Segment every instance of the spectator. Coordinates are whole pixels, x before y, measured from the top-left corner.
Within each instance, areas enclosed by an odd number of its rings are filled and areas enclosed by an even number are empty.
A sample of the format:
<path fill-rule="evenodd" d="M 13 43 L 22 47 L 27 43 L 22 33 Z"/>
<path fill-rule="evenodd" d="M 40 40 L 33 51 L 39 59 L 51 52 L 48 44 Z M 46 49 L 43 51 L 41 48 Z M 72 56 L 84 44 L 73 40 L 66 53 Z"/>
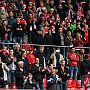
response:
<path fill-rule="evenodd" d="M 76 33 L 76 38 L 74 40 L 74 46 L 77 47 L 83 47 L 84 43 L 80 36 L 82 35 L 80 33 Z"/>
<path fill-rule="evenodd" d="M 58 67 L 59 65 L 61 60 L 65 58 L 63 56 L 60 52 L 60 48 L 57 48 L 55 52 L 52 54 L 51 54 L 50 58 L 52 61 L 51 62 L 53 63 L 54 67 Z"/>
<path fill-rule="evenodd" d="M 36 87 L 36 84 L 34 78 L 33 80 L 33 76 L 30 72 L 27 78 L 24 82 L 25 86 L 24 89 L 32 89 Z"/>
<path fill-rule="evenodd" d="M 79 57 L 77 53 L 75 53 L 75 48 L 71 48 L 71 52 L 68 53 L 69 65 L 70 75 L 70 79 L 74 79 L 77 80 L 78 67 L 77 65 L 79 61 Z"/>
<path fill-rule="evenodd" d="M 67 37 L 65 39 L 65 45 L 68 46 L 73 46 L 73 40 L 74 42 L 71 31 L 68 31 L 67 33 Z"/>
<path fill-rule="evenodd" d="M 35 78 L 37 90 L 38 88 L 40 90 L 40 89 L 44 90 L 43 82 L 44 74 L 44 70 L 42 66 L 41 64 L 40 66 L 40 59 L 38 58 L 36 58 L 36 62 L 35 63 L 32 67 L 32 72 L 34 80 Z"/>
<path fill-rule="evenodd" d="M 44 46 L 40 46 L 38 50 L 36 52 L 36 57 L 38 57 L 40 61 L 40 66 L 41 64 L 43 68 L 46 67 L 46 66 L 48 62 L 46 58 L 46 56 L 44 52 Z"/>
<path fill-rule="evenodd" d="M 89 71 L 90 73 L 90 63 L 89 56 L 87 55 L 85 55 L 85 60 L 81 62 L 80 67 L 81 80 L 81 87 L 84 88 L 84 79 L 88 73 Z"/>
<path fill-rule="evenodd" d="M 2 22 L 1 31 L 0 29 L 1 36 L 1 40 L 4 46 L 4 42 L 5 43 L 10 43 L 11 33 L 11 29 L 9 25 L 8 26 L 8 21 L 7 20 L 3 20 Z M 5 46 L 9 46 L 7 45 L 6 45 Z"/>
<path fill-rule="evenodd" d="M 31 43 L 32 43 L 32 39 L 33 29 L 33 13 L 29 13 L 27 20 L 27 25 L 26 29 L 28 33 L 27 32 L 28 38 L 28 42 Z"/>
<path fill-rule="evenodd" d="M 15 56 L 14 58 L 14 53 L 13 49 L 10 49 L 10 53 L 8 57 L 8 61 L 7 64 L 10 70 L 8 73 L 8 83 L 9 87 L 11 84 L 13 86 L 15 83 L 15 71 L 17 67 L 17 60 Z"/>
<path fill-rule="evenodd" d="M 85 50 L 84 49 L 80 49 L 79 59 L 80 61 L 79 60 L 80 63 L 85 60 Z"/>
<path fill-rule="evenodd" d="M 9 11 L 9 17 L 7 18 L 8 22 L 8 24 L 11 28 L 12 26 L 15 22 L 16 21 L 14 15 L 15 14 L 11 11 L 10 13 Z"/>
<path fill-rule="evenodd" d="M 16 44 L 14 51 L 14 56 L 16 57 L 17 61 L 18 62 L 21 56 L 21 51 L 22 51 L 19 44 Z"/>
<path fill-rule="evenodd" d="M 22 24 L 20 24 L 20 18 L 17 17 L 16 19 L 16 23 L 13 24 L 12 28 L 13 36 L 12 34 L 13 40 L 13 42 L 16 43 L 22 43 L 23 41 L 24 36 L 25 32 L 25 29 L 24 29 Z"/>
<path fill-rule="evenodd" d="M 23 65 L 24 75 L 27 76 L 30 70 L 30 66 L 29 62 L 26 57 L 26 53 L 27 52 L 23 51 L 21 53 L 21 59 L 20 57 L 19 61 L 23 61 L 25 63 Z"/>
<path fill-rule="evenodd" d="M 9 69 L 6 64 L 2 62 L 1 57 L 0 58 L 0 88 L 6 88 L 6 86 L 8 83 L 7 82 L 8 80 L 7 75 L 8 77 L 7 73 L 9 70 Z"/>
<path fill-rule="evenodd" d="M 59 67 L 58 68 L 58 74 L 59 76 L 62 80 L 62 90 L 66 90 L 67 86 L 67 79 L 68 81 L 70 74 L 69 76 L 69 71 L 67 66 L 65 64 L 65 60 L 61 60 L 60 63 Z"/>
<path fill-rule="evenodd" d="M 61 45 L 61 46 L 65 45 L 64 40 L 65 40 L 64 37 L 63 31 L 61 27 L 60 26 L 57 33 L 55 33 L 54 38 L 54 42 L 52 42 L 56 44 L 54 45 Z"/>
<path fill-rule="evenodd" d="M 30 65 L 31 68 L 33 64 L 35 64 L 36 57 L 35 56 L 33 53 L 33 50 L 29 50 L 29 53 L 26 55 Z"/>
<path fill-rule="evenodd" d="M 0 53 L 1 58 L 2 62 L 7 64 L 7 58 L 8 60 L 7 56 L 8 57 L 7 47 L 3 46 L 3 47 Z"/>
<path fill-rule="evenodd" d="M 24 71 L 23 66 L 24 68 L 24 62 L 23 61 L 19 61 L 18 64 L 19 67 L 17 68 L 15 73 L 16 81 L 16 85 L 18 89 L 23 89 L 23 85 L 25 77 L 24 76 Z"/>
<path fill-rule="evenodd" d="M 56 69 L 53 69 L 50 76 L 47 81 L 48 86 L 47 89 L 50 90 L 58 90 L 56 89 L 61 90 L 62 90 L 62 87 L 60 83 L 61 83 L 61 79 L 59 77 L 56 73 Z"/>
<path fill-rule="evenodd" d="M 1 7 L 0 12 L 0 26 L 2 23 L 2 21 L 7 19 L 8 15 L 8 14 L 4 7 Z"/>
<path fill-rule="evenodd" d="M 50 64 L 47 69 L 46 71 L 46 75 L 48 79 L 49 77 L 50 76 L 52 71 L 54 67 L 53 64 Z"/>

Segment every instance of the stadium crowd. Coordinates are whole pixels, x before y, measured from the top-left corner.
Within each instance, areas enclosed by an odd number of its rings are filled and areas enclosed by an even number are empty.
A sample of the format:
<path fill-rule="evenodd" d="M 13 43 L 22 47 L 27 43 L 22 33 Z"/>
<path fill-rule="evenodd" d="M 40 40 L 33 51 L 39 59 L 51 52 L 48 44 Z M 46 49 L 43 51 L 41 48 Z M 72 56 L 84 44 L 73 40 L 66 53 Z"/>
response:
<path fill-rule="evenodd" d="M 10 86 L 14 86 L 16 85 L 18 89 L 31 89 L 35 88 L 41 90 L 39 89 L 44 89 L 44 86 L 43 81 L 46 77 L 47 81 L 47 89 L 54 90 L 66 90 L 67 84 L 67 80 L 72 79 L 74 80 L 81 79 L 81 87 L 84 87 L 84 80 L 83 75 L 87 75 L 90 71 L 90 54 L 89 49 L 82 48 L 84 47 L 88 47 L 89 45 L 89 39 L 90 15 L 90 4 L 89 0 L 0 0 L 0 88 L 10 88 Z M 30 46 L 26 47 L 26 46 L 21 44 L 29 44 L 40 45 L 42 46 Z M 15 45 L 8 45 L 11 43 L 17 44 Z M 49 45 L 53 45 L 57 47 L 52 47 Z M 65 48 L 63 46 L 69 46 Z M 46 45 L 48 46 L 43 46 Z M 63 47 L 58 47 L 61 46 Z M 73 48 L 68 48 L 71 47 Z"/>

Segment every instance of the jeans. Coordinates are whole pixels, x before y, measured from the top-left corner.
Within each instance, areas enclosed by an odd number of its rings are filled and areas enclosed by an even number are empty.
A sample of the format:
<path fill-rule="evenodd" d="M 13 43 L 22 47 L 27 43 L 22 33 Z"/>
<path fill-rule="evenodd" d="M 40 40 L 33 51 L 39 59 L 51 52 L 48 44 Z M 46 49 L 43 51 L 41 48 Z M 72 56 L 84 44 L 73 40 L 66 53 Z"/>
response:
<path fill-rule="evenodd" d="M 37 81 L 36 84 L 37 90 L 44 90 L 44 88 L 43 81 Z"/>
<path fill-rule="evenodd" d="M 23 38 L 21 37 L 13 37 L 13 42 L 16 43 L 22 43 L 23 42 Z"/>
<path fill-rule="evenodd" d="M 71 66 L 69 67 L 70 73 L 70 79 L 78 80 L 77 79 L 78 67 L 76 66 Z"/>
<path fill-rule="evenodd" d="M 8 73 L 8 82 L 9 86 L 11 83 L 12 85 L 15 84 L 15 70 L 10 70 Z"/>
<path fill-rule="evenodd" d="M 9 44 L 4 44 L 6 43 L 10 43 L 10 40 L 2 40 L 3 46 L 9 47 Z"/>

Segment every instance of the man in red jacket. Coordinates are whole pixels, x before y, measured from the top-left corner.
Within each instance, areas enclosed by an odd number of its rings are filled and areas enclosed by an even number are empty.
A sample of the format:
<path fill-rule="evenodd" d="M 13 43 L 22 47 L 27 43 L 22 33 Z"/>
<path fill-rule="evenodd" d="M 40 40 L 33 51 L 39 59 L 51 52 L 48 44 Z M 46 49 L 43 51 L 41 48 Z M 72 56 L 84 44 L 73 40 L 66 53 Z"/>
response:
<path fill-rule="evenodd" d="M 71 52 L 68 53 L 69 65 L 70 75 L 70 79 L 75 79 L 76 81 L 77 77 L 78 69 L 77 65 L 79 61 L 79 57 L 77 53 L 75 53 L 75 48 L 71 48 Z"/>

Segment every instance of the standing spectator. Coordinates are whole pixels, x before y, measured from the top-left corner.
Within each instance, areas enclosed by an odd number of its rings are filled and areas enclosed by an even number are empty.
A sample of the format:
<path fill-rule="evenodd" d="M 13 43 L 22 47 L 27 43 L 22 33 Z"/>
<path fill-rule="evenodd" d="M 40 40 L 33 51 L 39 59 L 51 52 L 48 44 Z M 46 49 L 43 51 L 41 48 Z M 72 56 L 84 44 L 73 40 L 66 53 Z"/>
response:
<path fill-rule="evenodd" d="M 12 36 L 13 38 L 13 42 L 16 43 L 22 43 L 23 41 L 24 36 L 25 32 L 25 29 L 24 29 L 22 24 L 20 24 L 20 18 L 17 17 L 16 20 L 16 24 L 15 22 L 12 26 L 12 30 L 13 34 Z"/>
<path fill-rule="evenodd" d="M 47 67 L 46 74 L 47 78 L 49 78 L 49 76 L 50 76 L 52 71 L 54 67 L 53 64 L 49 64 L 48 69 Z"/>
<path fill-rule="evenodd" d="M 28 16 L 28 11 L 26 9 L 26 4 L 23 4 L 22 7 L 22 11 L 21 11 L 23 15 L 23 18 L 26 20 Z"/>
<path fill-rule="evenodd" d="M 62 80 L 62 85 L 63 89 L 61 90 L 66 90 L 67 86 L 65 85 L 67 85 L 67 81 L 69 78 L 69 72 L 68 68 L 65 64 L 65 60 L 61 60 L 60 63 L 59 67 L 58 68 L 58 74 L 59 76 Z"/>
<path fill-rule="evenodd" d="M 2 21 L 7 19 L 8 15 L 8 14 L 4 7 L 1 7 L 0 12 L 0 26 L 2 22 Z"/>
<path fill-rule="evenodd" d="M 73 40 L 74 42 L 71 31 L 68 31 L 67 33 L 67 37 L 65 37 L 65 45 L 68 46 L 73 46 Z"/>
<path fill-rule="evenodd" d="M 55 73 L 57 73 L 56 70 L 57 69 L 53 69 L 51 72 L 51 74 L 48 79 L 47 82 L 47 86 L 48 84 L 47 89 L 50 90 L 62 90 L 61 80 L 57 74 Z"/>
<path fill-rule="evenodd" d="M 84 49 L 80 49 L 79 59 L 79 63 L 80 63 L 85 60 L 85 50 Z"/>
<path fill-rule="evenodd" d="M 8 82 L 9 86 L 12 85 L 12 87 L 15 83 L 15 71 L 17 67 L 16 57 L 14 57 L 14 53 L 13 49 L 10 49 L 10 53 L 8 59 L 8 63 L 7 64 L 10 70 L 8 73 Z"/>
<path fill-rule="evenodd" d="M 36 82 L 36 86 L 38 90 L 42 89 L 43 90 L 44 90 L 43 80 L 44 76 L 44 70 L 42 66 L 41 64 L 40 66 L 40 59 L 38 58 L 36 58 L 36 62 L 35 63 L 32 67 L 32 71 L 33 77 L 34 78 Z"/>
<path fill-rule="evenodd" d="M 20 61 L 23 61 L 24 62 L 23 66 L 24 64 L 23 68 L 25 76 L 28 75 L 28 74 L 30 70 L 30 65 L 28 60 L 26 56 L 26 52 L 24 50 L 23 52 L 22 50 L 21 55 Z"/>
<path fill-rule="evenodd" d="M 81 62 L 80 67 L 81 80 L 81 87 L 84 88 L 84 79 L 88 73 L 89 71 L 90 73 L 90 63 L 89 56 L 87 55 L 85 55 L 85 60 Z"/>
<path fill-rule="evenodd" d="M 79 25 L 82 23 L 78 22 L 76 26 L 76 28 L 73 32 L 73 35 L 75 39 L 76 37 L 76 33 L 80 33 L 80 36 L 82 39 L 85 35 L 84 31 L 81 30 L 81 26 Z"/>
<path fill-rule="evenodd" d="M 53 45 L 53 35 L 51 30 L 50 29 L 46 35 L 45 33 L 44 40 L 44 44 L 47 45 Z M 45 47 L 45 53 L 46 53 L 48 60 L 50 56 L 53 51 L 53 48 L 51 47 Z"/>
<path fill-rule="evenodd" d="M 3 47 L 0 53 L 1 58 L 2 62 L 7 64 L 8 55 L 7 48 L 8 47 L 3 46 Z"/>
<path fill-rule="evenodd" d="M 9 69 L 6 64 L 2 62 L 1 57 L 0 58 L 0 88 L 6 88 L 7 82 L 8 80 L 7 75 L 8 77 L 7 73 L 9 70 Z"/>
<path fill-rule="evenodd" d="M 3 45 L 7 46 L 9 46 L 4 44 L 5 43 L 9 43 L 10 42 L 11 34 L 11 29 L 9 25 L 8 26 L 8 21 L 7 20 L 3 20 L 2 22 L 1 31 L 0 29 L 1 37 L 1 42 L 2 40 Z"/>
<path fill-rule="evenodd" d="M 53 63 L 54 67 L 58 67 L 60 63 L 61 60 L 65 58 L 63 56 L 60 52 L 60 48 L 57 48 L 54 53 L 51 54 L 50 59 L 52 60 L 51 63 Z"/>
<path fill-rule="evenodd" d="M 68 63 L 69 63 L 70 77 L 70 79 L 74 79 L 77 80 L 78 67 L 79 66 L 77 66 L 79 61 L 79 57 L 77 53 L 75 53 L 75 48 L 71 48 L 71 52 L 68 53 L 68 57 L 69 61 Z"/>
<path fill-rule="evenodd" d="M 11 28 L 12 26 L 15 22 L 15 20 L 13 12 L 11 12 L 13 11 L 9 12 L 9 17 L 7 18 L 8 22 L 8 26 L 9 24 Z"/>
<path fill-rule="evenodd" d="M 33 64 L 35 64 L 36 57 L 35 56 L 33 53 L 33 50 L 29 50 L 29 53 L 26 55 L 30 65 L 31 68 Z"/>
<path fill-rule="evenodd" d="M 29 13 L 27 20 L 27 27 L 26 27 L 28 38 L 28 42 L 31 43 L 32 43 L 32 39 L 33 31 L 33 13 Z"/>
<path fill-rule="evenodd" d="M 46 66 L 48 62 L 47 63 L 46 55 L 44 51 L 44 46 L 40 46 L 38 50 L 36 52 L 36 57 L 38 57 L 40 61 L 39 60 L 40 66 L 41 64 L 43 68 L 46 67 Z"/>
<path fill-rule="evenodd" d="M 83 39 L 82 41 L 81 34 L 80 33 L 76 33 L 76 38 L 74 40 L 74 46 L 77 47 L 82 47 L 84 44 Z"/>
<path fill-rule="evenodd" d="M 16 44 L 14 51 L 14 56 L 16 57 L 17 61 L 18 62 L 21 56 L 21 51 L 22 51 L 19 44 Z"/>
<path fill-rule="evenodd" d="M 24 71 L 23 66 L 24 68 L 24 62 L 23 61 L 19 61 L 18 64 L 19 67 L 17 68 L 15 73 L 16 81 L 16 85 L 18 89 L 23 89 L 24 77 Z"/>
<path fill-rule="evenodd" d="M 62 27 L 59 27 L 58 30 L 58 32 L 56 32 L 54 38 L 53 38 L 55 45 L 61 45 L 61 46 L 65 45 L 64 40 L 65 42 L 65 37 L 64 39 L 65 36 L 63 32 Z"/>
<path fill-rule="evenodd" d="M 25 84 L 24 89 L 31 89 L 36 88 L 36 84 L 34 78 L 33 80 L 33 76 L 30 72 L 28 76 L 24 81 L 24 86 Z"/>

